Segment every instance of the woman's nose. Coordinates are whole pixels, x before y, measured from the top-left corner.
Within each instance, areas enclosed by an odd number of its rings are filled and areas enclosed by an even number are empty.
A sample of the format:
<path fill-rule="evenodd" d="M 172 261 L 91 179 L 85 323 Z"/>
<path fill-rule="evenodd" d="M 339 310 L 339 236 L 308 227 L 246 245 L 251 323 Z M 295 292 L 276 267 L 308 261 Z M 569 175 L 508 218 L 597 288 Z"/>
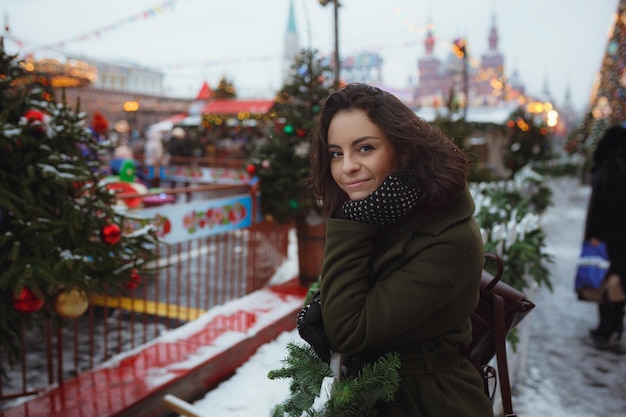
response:
<path fill-rule="evenodd" d="M 359 166 L 360 166 L 356 158 L 348 156 L 345 156 L 343 162 L 343 169 L 344 173 L 350 173 L 355 171 L 358 170 Z"/>

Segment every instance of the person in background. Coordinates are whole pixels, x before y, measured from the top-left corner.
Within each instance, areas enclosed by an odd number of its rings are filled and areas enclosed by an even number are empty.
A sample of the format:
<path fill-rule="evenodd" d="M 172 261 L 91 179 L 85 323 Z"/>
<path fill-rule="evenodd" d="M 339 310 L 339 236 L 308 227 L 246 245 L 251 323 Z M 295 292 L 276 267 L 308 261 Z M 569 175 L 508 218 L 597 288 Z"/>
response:
<path fill-rule="evenodd" d="M 610 278 L 614 275 L 619 277 L 618 284 L 622 293 L 626 287 L 626 129 L 622 126 L 615 126 L 608 129 L 598 142 L 593 158 L 591 193 L 585 227 L 585 237 L 593 246 L 605 241 L 610 265 L 605 280 Z M 599 321 L 598 326 L 590 331 L 591 337 L 597 342 L 610 342 L 619 341 L 623 332 L 624 301 L 610 301 L 607 296 L 604 302 L 600 302 L 598 307 Z"/>
<path fill-rule="evenodd" d="M 483 244 L 479 228 L 473 217 L 475 206 L 467 185 L 470 163 L 464 152 L 438 129 L 420 118 L 392 94 L 369 85 L 358 83 L 348 85 L 327 97 L 312 142 L 312 167 L 309 183 L 327 217 L 326 245 L 318 296 L 299 313 L 297 322 L 299 333 L 326 362 L 332 353 L 341 353 L 348 374 L 356 375 L 364 364 L 372 363 L 389 351 L 400 354 L 400 387 L 393 401 L 376 403 L 379 417 L 421 416 L 493 417 L 492 405 L 484 390 L 482 377 L 472 363 L 461 353 L 471 340 L 471 316 L 478 302 L 483 265 Z"/>
<path fill-rule="evenodd" d="M 121 137 L 118 141 L 113 153 L 113 159 L 134 159 L 134 154 L 128 143 L 128 139 L 125 137 Z"/>
<path fill-rule="evenodd" d="M 162 132 L 157 131 L 147 133 L 147 139 L 144 146 L 143 155 L 144 155 L 143 164 L 144 168 L 152 169 L 152 178 L 146 180 L 150 187 L 158 187 L 160 184 L 160 171 L 159 167 L 164 164 L 164 148 L 162 140 Z"/>
<path fill-rule="evenodd" d="M 190 138 L 182 127 L 175 127 L 172 131 L 172 136 L 169 142 L 168 148 L 168 152 L 171 157 L 192 157 L 192 142 Z"/>
<path fill-rule="evenodd" d="M 156 166 L 161 165 L 164 154 L 164 148 L 162 140 L 162 133 L 157 131 L 147 133 L 147 139 L 145 143 L 143 152 L 144 154 L 144 165 L 149 166 Z"/>
<path fill-rule="evenodd" d="M 132 131 L 131 139 L 129 145 L 135 156 L 138 156 L 143 154 L 147 140 L 143 135 L 139 134 L 139 132 L 135 130 Z"/>

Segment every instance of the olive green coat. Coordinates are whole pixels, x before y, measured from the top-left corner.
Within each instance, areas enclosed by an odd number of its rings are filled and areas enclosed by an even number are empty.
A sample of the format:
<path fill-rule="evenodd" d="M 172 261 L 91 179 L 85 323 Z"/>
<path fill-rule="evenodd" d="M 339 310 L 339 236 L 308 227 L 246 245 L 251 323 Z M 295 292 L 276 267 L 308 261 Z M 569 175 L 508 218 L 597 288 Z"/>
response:
<path fill-rule="evenodd" d="M 469 191 L 465 189 L 450 205 L 427 211 L 419 211 L 399 224 L 384 228 L 347 220 L 331 218 L 327 223 L 325 258 L 321 276 L 321 301 L 324 329 L 334 351 L 343 353 L 352 369 L 388 351 L 399 351 L 401 364 L 401 385 L 393 403 L 379 403 L 380 417 L 487 417 L 493 415 L 491 403 L 483 391 L 482 378 L 472 364 L 458 353 L 471 339 L 470 317 L 478 300 L 483 261 L 483 246 L 479 229 L 473 217 L 475 207 Z"/>

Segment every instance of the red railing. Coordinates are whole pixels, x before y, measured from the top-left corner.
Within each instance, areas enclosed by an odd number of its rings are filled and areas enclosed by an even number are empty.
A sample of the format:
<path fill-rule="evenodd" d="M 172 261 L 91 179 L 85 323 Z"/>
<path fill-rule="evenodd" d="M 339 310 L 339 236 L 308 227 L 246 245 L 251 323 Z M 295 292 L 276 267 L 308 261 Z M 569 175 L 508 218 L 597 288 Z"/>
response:
<path fill-rule="evenodd" d="M 159 247 L 158 260 L 164 266 L 154 276 L 144 277 L 142 286 L 134 290 L 125 290 L 115 294 L 92 295 L 89 308 L 84 315 L 63 325 L 50 318 L 37 329 L 21 329 L 19 344 L 20 357 L 18 363 L 11 367 L 2 362 L 2 368 L 9 369 L 7 377 L 0 377 L 0 411 L 31 395 L 95 367 L 114 356 L 148 343 L 164 331 L 178 327 L 194 319 L 213 307 L 243 296 L 267 285 L 279 266 L 287 259 L 290 226 L 264 221 L 247 228 Z M 187 198 L 195 193 L 213 198 L 241 192 L 241 187 L 201 186 L 192 188 L 168 189 L 168 193 L 185 194 Z"/>

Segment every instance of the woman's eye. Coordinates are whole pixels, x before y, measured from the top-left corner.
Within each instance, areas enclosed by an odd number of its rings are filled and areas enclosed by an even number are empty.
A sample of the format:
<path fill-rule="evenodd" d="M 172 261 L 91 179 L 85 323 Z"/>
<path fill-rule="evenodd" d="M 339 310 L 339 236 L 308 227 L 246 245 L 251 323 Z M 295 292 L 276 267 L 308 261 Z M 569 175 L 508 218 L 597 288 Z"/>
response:
<path fill-rule="evenodd" d="M 368 145 L 363 145 L 359 147 L 359 152 L 368 152 L 374 149 L 372 146 Z"/>
<path fill-rule="evenodd" d="M 341 152 L 337 151 L 331 151 L 329 154 L 331 159 L 333 159 L 337 158 L 341 156 Z"/>

